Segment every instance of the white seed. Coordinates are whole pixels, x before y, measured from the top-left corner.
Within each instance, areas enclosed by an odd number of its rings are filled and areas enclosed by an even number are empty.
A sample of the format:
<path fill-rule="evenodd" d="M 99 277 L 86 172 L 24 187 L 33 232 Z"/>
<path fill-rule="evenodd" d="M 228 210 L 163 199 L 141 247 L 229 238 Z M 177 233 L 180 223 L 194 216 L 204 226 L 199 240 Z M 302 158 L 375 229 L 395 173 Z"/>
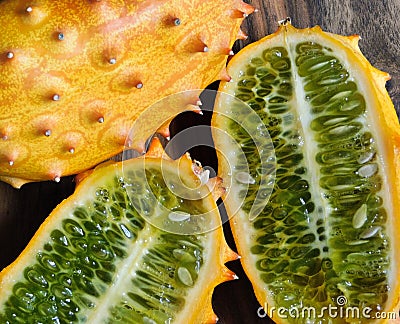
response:
<path fill-rule="evenodd" d="M 206 184 L 209 180 L 210 174 L 210 170 L 203 170 L 198 177 L 199 177 L 201 184 L 202 185 Z"/>
<path fill-rule="evenodd" d="M 75 151 L 75 149 L 74 148 L 70 148 L 69 151 L 72 155 Z"/>
<path fill-rule="evenodd" d="M 56 94 L 54 94 L 52 98 L 53 101 L 59 101 L 60 99 L 60 95 Z"/>
<path fill-rule="evenodd" d="M 348 126 L 344 125 L 342 126 L 338 126 L 334 128 L 329 131 L 331 133 L 329 134 L 340 135 L 342 133 L 346 132 L 351 126 Z"/>
<path fill-rule="evenodd" d="M 58 183 L 60 182 L 61 178 L 58 176 L 57 175 L 54 179 L 55 182 Z"/>
<path fill-rule="evenodd" d="M 137 89 L 141 89 L 143 87 L 143 83 L 141 82 L 139 82 L 136 86 Z"/>
<path fill-rule="evenodd" d="M 357 161 L 359 164 L 363 164 L 370 161 L 374 156 L 375 154 L 375 152 L 368 151 L 370 152 L 365 152 L 360 155 Z"/>
<path fill-rule="evenodd" d="M 193 286 L 193 279 L 188 269 L 184 267 L 179 267 L 177 271 L 178 277 L 179 279 L 184 285 L 189 286 Z"/>
<path fill-rule="evenodd" d="M 232 50 L 230 50 L 229 53 L 230 56 L 233 56 L 234 55 L 234 51 Z"/>
<path fill-rule="evenodd" d="M 33 9 L 31 6 L 29 6 L 26 8 L 26 12 L 31 13 Z"/>
<path fill-rule="evenodd" d="M 377 164 L 368 164 L 359 168 L 358 171 L 359 176 L 366 178 L 368 178 L 372 176 L 378 171 L 378 167 Z"/>
<path fill-rule="evenodd" d="M 373 226 L 365 230 L 360 234 L 359 238 L 362 239 L 366 239 L 370 238 L 374 236 L 380 231 L 381 227 L 379 226 Z"/>
<path fill-rule="evenodd" d="M 111 58 L 109 61 L 109 63 L 113 65 L 114 64 L 116 64 L 116 58 Z"/>
<path fill-rule="evenodd" d="M 357 240 L 353 241 L 347 241 L 346 244 L 349 245 L 358 245 L 367 243 L 369 241 L 363 240 Z"/>
<path fill-rule="evenodd" d="M 323 125 L 326 126 L 330 126 L 338 124 L 346 121 L 347 117 L 337 117 L 335 118 L 330 119 L 326 121 L 325 121 Z"/>
<path fill-rule="evenodd" d="M 184 221 L 189 219 L 191 215 L 188 213 L 183 212 L 179 211 L 171 211 L 173 212 L 169 213 L 168 217 L 171 221 L 178 222 Z"/>
<path fill-rule="evenodd" d="M 99 117 L 97 121 L 100 123 L 104 123 L 104 117 Z"/>
<path fill-rule="evenodd" d="M 14 165 L 14 161 L 13 160 L 9 160 L 9 165 L 12 166 Z"/>
<path fill-rule="evenodd" d="M 8 52 L 7 54 L 7 58 L 10 59 L 12 59 L 14 57 L 14 53 L 12 52 Z"/>
<path fill-rule="evenodd" d="M 353 216 L 352 222 L 352 226 L 357 229 L 362 227 L 367 219 L 367 205 L 365 204 L 363 204 L 355 213 Z"/>
<path fill-rule="evenodd" d="M 49 137 L 51 134 L 51 130 L 49 129 L 47 129 L 44 133 L 45 136 Z"/>
<path fill-rule="evenodd" d="M 255 184 L 256 181 L 249 173 L 245 172 L 239 172 L 237 173 L 236 173 L 235 177 L 237 181 L 243 184 Z"/>
<path fill-rule="evenodd" d="M 203 51 L 204 52 L 208 52 L 209 50 L 210 49 L 206 46 L 204 46 Z"/>
<path fill-rule="evenodd" d="M 157 322 L 156 322 L 152 319 L 148 317 L 144 316 L 143 319 L 143 324 L 157 324 Z"/>
<path fill-rule="evenodd" d="M 183 256 L 189 253 L 187 253 L 187 252 L 182 249 L 174 249 L 172 252 L 175 258 L 179 260 L 182 259 Z"/>

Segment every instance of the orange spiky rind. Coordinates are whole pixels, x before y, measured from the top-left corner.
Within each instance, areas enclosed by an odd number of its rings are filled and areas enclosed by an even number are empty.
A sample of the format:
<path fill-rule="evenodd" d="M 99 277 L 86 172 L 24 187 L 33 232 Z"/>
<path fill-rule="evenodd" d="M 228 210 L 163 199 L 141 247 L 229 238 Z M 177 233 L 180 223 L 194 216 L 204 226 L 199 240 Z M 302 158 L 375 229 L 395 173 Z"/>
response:
<path fill-rule="evenodd" d="M 238 39 L 242 40 L 246 40 L 248 37 L 248 35 L 241 29 L 239 29 L 238 36 L 237 35 Z"/>
<path fill-rule="evenodd" d="M 189 180 L 197 181 L 198 177 L 192 170 L 192 161 L 188 155 L 184 155 L 181 159 L 174 161 L 170 159 L 164 160 L 160 157 L 164 157 L 160 140 L 156 137 L 152 140 L 147 154 L 138 158 L 120 162 L 110 161 L 100 165 L 81 179 L 73 195 L 68 198 L 58 205 L 40 227 L 25 249 L 15 261 L 0 273 L 0 289 L 3 293 L 0 297 L 0 318 L 2 314 L 3 299 L 12 291 L 15 283 L 22 279 L 24 270 L 30 263 L 35 261 L 38 253 L 43 252 L 43 247 L 48 241 L 50 233 L 66 218 L 70 218 L 73 210 L 78 206 L 84 206 L 86 199 L 90 199 L 99 188 L 107 188 L 107 182 L 123 178 L 123 168 L 136 170 L 135 166 L 142 169 L 142 164 L 154 168 L 161 163 L 165 163 L 165 168 L 178 174 L 178 169 Z M 203 241 L 206 248 L 202 262 L 204 264 L 200 270 L 197 283 L 191 289 L 187 296 L 184 309 L 173 323 L 214 323 L 217 319 L 212 309 L 211 299 L 214 287 L 223 281 L 235 279 L 235 275 L 225 267 L 224 263 L 237 258 L 236 254 L 230 250 L 224 239 L 221 224 L 213 230 L 203 234 L 198 234 L 207 237 L 207 241 Z M 216 223 L 220 223 L 220 219 L 215 201 L 210 196 L 203 198 L 207 200 L 205 206 L 212 207 Z M 102 306 L 102 310 L 97 309 L 97 313 L 110 308 Z M 142 248 L 142 244 L 138 244 L 136 248 Z M 34 309 L 31 316 L 35 316 Z M 152 238 L 147 237 L 150 243 Z M 56 277 L 57 273 L 52 274 Z M 151 263 L 151 260 L 145 261 Z"/>
<path fill-rule="evenodd" d="M 261 40 L 245 47 L 230 60 L 227 70 L 236 83 L 245 69 L 245 64 L 253 58 L 261 56 L 261 50 L 282 46 L 294 46 L 297 42 L 290 43 L 288 39 L 321 44 L 333 49 L 334 53 L 345 62 L 346 68 L 357 80 L 357 85 L 362 88 L 362 93 L 366 95 L 366 100 L 371 108 L 368 113 L 375 126 L 377 145 L 385 159 L 384 165 L 387 190 L 390 194 L 388 205 L 390 216 L 388 235 L 391 241 L 395 241 L 400 227 L 400 221 L 397 215 L 400 208 L 400 204 L 397 198 L 400 194 L 400 131 L 399 122 L 392 102 L 385 88 L 385 84 L 390 75 L 371 66 L 358 47 L 359 36 L 355 35 L 349 36 L 342 36 L 324 32 L 319 26 L 303 29 L 296 29 L 286 20 L 274 34 L 267 36 Z M 248 215 L 243 211 L 237 212 L 236 203 L 228 190 L 224 197 L 225 204 L 228 214 L 231 218 L 231 226 L 243 267 L 246 273 L 253 283 L 253 287 L 257 298 L 261 305 L 275 306 L 274 296 L 269 292 L 265 285 L 259 277 L 255 267 L 256 260 L 249 250 L 249 232 Z M 390 291 L 385 310 L 390 311 L 397 311 L 400 298 L 400 286 L 397 281 L 400 276 L 400 260 L 395 251 L 395 245 L 392 243 L 391 256 L 392 265 L 389 281 Z M 228 166 L 222 163 L 223 159 L 219 159 L 219 174 L 223 177 L 231 171 Z M 233 94 L 231 90 L 236 86 L 222 81 L 219 90 Z M 217 130 L 226 127 L 223 120 L 215 118 L 212 124 Z M 222 138 L 219 142 L 214 136 L 218 155 L 218 144 L 221 149 L 226 144 Z M 274 317 L 277 322 L 286 322 L 283 318 Z M 219 108 L 218 101 L 214 107 Z M 245 223 L 241 228 L 241 221 Z"/>
<path fill-rule="evenodd" d="M 20 152 L 12 168 L 6 159 L 0 160 L 0 179 L 18 187 L 27 182 L 46 180 L 55 172 L 58 177 L 82 172 L 122 151 L 124 147 L 123 133 L 118 132 L 123 123 L 129 129 L 138 115 L 154 102 L 170 94 L 191 89 L 202 89 L 217 79 L 227 59 L 225 48 L 231 48 L 237 37 L 242 18 L 233 18 L 229 16 L 233 7 L 248 14 L 252 11 L 250 6 L 236 0 L 222 1 L 149 1 L 145 2 L 127 1 L 122 7 L 120 2 L 88 1 L 79 6 L 72 0 L 57 2 L 46 0 L 28 6 L 24 3 L 7 0 L 0 3 L 0 14 L 4 21 L 1 29 L 3 36 L 0 42 L 1 69 L 0 76 L 0 104 L 3 108 L 0 123 L 1 134 L 0 153 L 4 151 L 5 141 L 10 143 Z M 186 50 L 193 39 L 201 39 L 209 50 L 195 53 Z M 50 116 L 55 123 L 43 129 L 36 124 L 36 118 L 43 114 Z M 67 143 L 69 131 L 80 131 L 83 135 L 77 143 Z M 48 166 L 59 160 L 59 170 L 49 170 Z M 153 125 L 152 120 L 148 120 L 148 128 L 154 132 L 160 125 Z M 27 150 L 21 150 L 22 143 L 26 144 Z M 157 78 L 152 77 L 156 70 Z"/>
<path fill-rule="evenodd" d="M 151 158 L 149 157 L 157 158 L 170 159 L 167 154 L 166 154 L 159 138 L 155 137 L 154 137 L 151 142 L 148 150 L 145 155 L 146 158 Z"/>

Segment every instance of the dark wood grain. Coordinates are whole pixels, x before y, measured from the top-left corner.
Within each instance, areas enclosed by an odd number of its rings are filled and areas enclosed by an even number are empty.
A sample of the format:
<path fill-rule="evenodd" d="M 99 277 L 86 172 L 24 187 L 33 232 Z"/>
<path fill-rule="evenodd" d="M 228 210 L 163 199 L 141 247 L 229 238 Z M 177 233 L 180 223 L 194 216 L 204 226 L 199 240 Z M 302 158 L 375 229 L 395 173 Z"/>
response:
<path fill-rule="evenodd" d="M 326 31 L 347 35 L 357 34 L 361 35 L 360 48 L 373 65 L 382 70 L 389 72 L 392 78 L 387 87 L 399 115 L 400 109 L 400 40 L 398 34 L 400 27 L 399 19 L 400 11 L 400 0 L 254 0 L 249 2 L 259 9 L 244 22 L 243 27 L 250 37 L 245 41 L 236 42 L 234 49 L 236 52 L 245 45 L 272 33 L 277 29 L 278 21 L 286 17 L 291 17 L 293 25 L 301 28 L 319 25 Z M 14 260 L 22 250 L 46 216 L 55 206 L 72 193 L 74 186 L 72 177 L 66 177 L 59 184 L 47 182 L 29 184 L 18 190 L 0 182 L 0 269 Z M 251 286 L 238 262 L 231 262 L 228 266 L 237 273 L 240 279 L 235 281 L 225 283 L 216 288 L 214 293 L 213 304 L 215 310 L 220 319 L 219 323 L 229 324 L 270 323 L 269 319 L 257 317 L 257 310 L 259 306 L 252 292 Z M 208 147 L 193 154 L 200 160 L 205 160 L 204 165 L 209 165 L 214 168 L 216 164 L 215 155 Z M 181 128 L 187 126 L 185 121 L 197 118 L 196 123 L 207 124 L 210 116 L 205 113 L 205 117 L 182 117 L 174 122 L 179 123 Z M 234 245 L 228 225 L 224 224 L 224 229 L 229 243 L 234 249 Z"/>

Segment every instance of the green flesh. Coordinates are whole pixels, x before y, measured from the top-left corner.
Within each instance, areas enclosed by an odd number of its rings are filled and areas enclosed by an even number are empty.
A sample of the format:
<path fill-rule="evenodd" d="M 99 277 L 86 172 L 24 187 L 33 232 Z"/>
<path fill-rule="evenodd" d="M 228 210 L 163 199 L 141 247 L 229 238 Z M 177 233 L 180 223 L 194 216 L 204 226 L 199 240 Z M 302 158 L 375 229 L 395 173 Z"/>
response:
<path fill-rule="evenodd" d="M 315 43 L 304 42 L 290 48 L 290 55 L 285 47 L 268 48 L 259 56 L 252 59 L 241 71 L 236 84 L 232 85 L 235 96 L 244 101 L 259 115 L 268 129 L 273 143 L 276 157 L 275 183 L 267 205 L 252 223 L 252 250 L 258 275 L 267 287 L 277 307 L 284 307 L 288 309 L 312 306 L 318 310 L 325 306 L 338 306 L 336 302 L 341 295 L 347 297 L 347 307 L 371 307 L 373 311 L 382 310 L 388 297 L 389 284 L 388 280 L 390 247 L 386 231 L 386 212 L 382 195 L 383 180 L 375 140 L 377 136 L 368 126 L 366 103 L 355 81 L 331 50 Z M 256 180 L 254 184 L 245 184 L 249 191 L 239 190 L 239 198 L 245 195 L 242 211 L 249 212 L 260 182 L 258 172 L 261 162 L 254 144 L 237 123 L 230 121 L 229 132 L 239 143 L 244 150 L 251 176 Z M 289 318 L 288 321 L 301 322 L 307 318 Z M 235 168 L 246 163 L 246 161 L 236 161 Z M 242 184 L 236 181 L 233 185 L 240 188 Z M 340 322 L 343 318 L 329 319 Z M 304 102 L 301 108 L 296 102 Z M 297 84 L 293 81 L 296 74 Z"/>
<path fill-rule="evenodd" d="M 128 193 L 136 190 L 133 202 L 149 203 L 143 185 L 143 178 L 137 178 L 143 173 L 128 168 L 125 173 L 126 177 L 111 174 L 99 179 L 96 191 L 73 209 L 68 217 L 64 217 L 59 225 L 54 228 L 31 264 L 27 266 L 11 291 L 2 293 L 10 293 L 5 302 L 0 308 L 0 323 L 172 323 L 176 314 L 183 308 L 188 290 L 195 285 L 204 262 L 203 244 L 207 235 L 180 235 L 166 232 L 149 225 L 137 211 L 128 197 Z M 159 169 L 153 168 L 147 172 L 149 187 L 153 189 L 156 198 L 163 203 L 168 200 L 168 208 L 177 209 L 191 214 L 195 211 L 204 212 L 201 201 L 191 201 L 178 198 L 167 188 Z M 152 204 L 147 216 L 154 216 L 157 211 Z M 175 222 L 183 224 L 190 220 Z M 164 175 L 170 171 L 163 170 Z"/>

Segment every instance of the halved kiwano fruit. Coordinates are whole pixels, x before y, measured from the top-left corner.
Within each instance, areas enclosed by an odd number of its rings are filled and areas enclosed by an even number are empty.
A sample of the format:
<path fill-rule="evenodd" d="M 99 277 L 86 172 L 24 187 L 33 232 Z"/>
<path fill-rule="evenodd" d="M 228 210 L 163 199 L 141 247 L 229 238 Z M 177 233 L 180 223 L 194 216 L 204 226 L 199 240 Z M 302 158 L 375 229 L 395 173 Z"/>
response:
<path fill-rule="evenodd" d="M 224 267 L 223 263 L 236 257 L 224 242 L 220 219 L 215 199 L 221 189 L 217 180 L 210 181 L 206 184 L 200 181 L 201 168 L 185 156 L 176 161 L 160 159 L 161 146 L 153 141 L 153 146 L 145 158 L 139 158 L 100 167 L 80 183 L 75 193 L 58 206 L 47 219 L 18 259 L 0 273 L 0 323 L 9 323 L 204 323 L 215 322 L 216 318 L 211 309 L 211 297 L 214 286 L 223 281 L 234 278 L 234 274 Z M 185 186 L 193 193 L 190 199 L 182 198 L 175 194 L 173 186 Z M 152 226 L 144 217 L 151 220 L 159 218 L 164 219 L 163 228 Z M 180 228 L 194 230 L 189 234 L 179 232 Z M 212 224 L 214 229 L 202 232 L 203 227 L 209 229 Z M 167 232 L 167 228 L 178 229 Z"/>
<path fill-rule="evenodd" d="M 234 81 L 221 83 L 220 91 L 230 94 L 248 104 L 258 117 L 252 116 L 253 127 L 242 125 L 249 115 L 233 100 L 227 102 L 227 95 L 218 97 L 213 122 L 214 139 L 219 158 L 219 175 L 224 179 L 227 190 L 224 199 L 243 266 L 252 283 L 259 302 L 274 320 L 288 322 L 370 322 L 384 311 L 395 311 L 399 300 L 399 254 L 397 249 L 400 220 L 400 134 L 397 116 L 385 88 L 388 75 L 373 68 L 358 50 L 358 36 L 345 37 L 322 32 L 319 27 L 299 30 L 289 24 L 280 27 L 276 33 L 246 47 L 229 62 L 228 71 Z M 270 148 L 256 144 L 263 135 L 260 131 L 265 124 L 273 143 Z M 218 136 L 221 130 L 226 131 L 240 145 L 233 145 L 222 136 Z M 329 307 L 336 307 L 337 313 L 329 317 Z"/>

